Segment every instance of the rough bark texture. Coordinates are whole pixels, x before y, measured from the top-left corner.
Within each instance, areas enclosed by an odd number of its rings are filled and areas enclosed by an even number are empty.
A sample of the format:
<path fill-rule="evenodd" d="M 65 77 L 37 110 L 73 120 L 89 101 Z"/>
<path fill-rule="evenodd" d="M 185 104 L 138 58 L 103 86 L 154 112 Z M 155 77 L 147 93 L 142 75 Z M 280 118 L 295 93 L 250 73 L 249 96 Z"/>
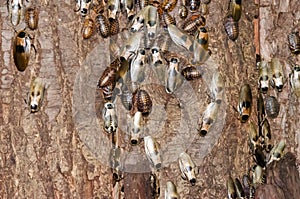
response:
<path fill-rule="evenodd" d="M 296 164 L 296 158 L 293 154 L 289 152 L 286 156 L 279 161 L 274 162 L 268 167 L 267 180 L 267 184 L 261 186 L 257 189 L 256 198 L 260 199 L 275 198 L 298 198 L 299 196 L 300 185 L 299 184 L 300 180 Z"/>
<path fill-rule="evenodd" d="M 55 0 L 36 4 L 40 11 L 38 31 L 27 31 L 34 36 L 34 43 L 37 50 L 36 56 L 32 55 L 28 68 L 23 72 L 17 71 L 12 58 L 12 39 L 15 34 L 9 19 L 5 1 L 0 2 L 1 29 L 0 75 L 0 198 L 112 198 L 112 177 L 108 156 L 111 146 L 108 141 L 108 136 L 103 132 L 101 119 L 97 118 L 103 101 L 96 91 L 97 80 L 106 66 L 110 63 L 109 48 L 109 39 L 103 39 L 96 33 L 88 40 L 83 40 L 81 34 L 81 26 L 83 22 L 79 15 L 73 11 L 75 1 L 69 0 L 63 1 Z M 226 91 L 226 100 L 218 123 L 210 134 L 203 138 L 199 137 L 196 130 L 185 130 L 196 127 L 195 123 L 209 102 L 207 95 L 208 89 L 206 85 L 212 74 L 208 72 L 206 79 L 184 84 L 180 96 L 184 101 L 185 109 L 180 110 L 175 99 L 166 95 L 163 87 L 157 83 L 145 85 L 153 99 L 155 106 L 147 121 L 145 135 L 150 132 L 158 141 L 162 147 L 164 162 L 163 168 L 157 174 L 160 180 L 162 199 L 166 181 L 171 180 L 177 184 L 178 191 L 182 198 L 226 198 L 226 180 L 229 175 L 240 178 L 253 163 L 247 143 L 248 139 L 245 129 L 248 124 L 241 124 L 237 119 L 237 114 L 232 107 L 237 105 L 239 86 L 246 81 L 251 85 L 253 97 L 257 94 L 257 83 L 258 73 L 256 69 L 255 56 L 254 30 L 253 21 L 255 16 L 259 16 L 260 53 L 264 59 L 268 60 L 275 55 L 284 61 L 285 86 L 281 94 L 272 89 L 268 93 L 277 96 L 280 103 L 280 113 L 276 119 L 269 119 L 272 132 L 272 142 L 276 143 L 282 138 L 286 139 L 287 145 L 286 151 L 294 153 L 299 163 L 300 144 L 299 101 L 292 92 L 287 78 L 291 70 L 287 62 L 290 52 L 287 45 L 287 35 L 293 28 L 299 28 L 300 4 L 298 0 L 260 0 L 260 6 L 253 1 L 243 1 L 243 11 L 239 26 L 240 30 L 238 39 L 234 42 L 228 40 L 223 27 L 223 20 L 227 11 L 228 0 L 213 0 L 209 5 L 209 13 L 206 20 L 210 38 L 209 47 L 211 49 L 213 62 L 225 79 Z M 148 162 L 143 153 L 143 142 L 136 148 L 128 146 L 129 137 L 126 133 L 127 113 L 123 110 L 118 113 L 120 120 L 120 135 L 124 139 L 119 145 L 127 151 L 125 171 L 131 174 L 125 175 L 124 184 L 125 197 L 129 199 L 147 198 L 149 182 L 145 182 L 150 171 Z M 46 95 L 41 110 L 34 114 L 30 114 L 24 103 L 31 79 L 38 76 L 46 81 Z M 195 187 L 181 179 L 177 161 L 178 154 L 185 149 L 201 169 Z M 251 120 L 256 121 L 256 100 L 254 104 Z M 25 26 L 23 21 L 15 30 L 21 30 Z M 166 110 L 163 106 L 169 100 Z M 299 177 L 294 173 L 292 179 Z M 286 193 L 284 189 L 278 195 Z M 137 196 L 137 188 L 141 189 Z M 267 189 L 273 189 L 271 184 Z"/>

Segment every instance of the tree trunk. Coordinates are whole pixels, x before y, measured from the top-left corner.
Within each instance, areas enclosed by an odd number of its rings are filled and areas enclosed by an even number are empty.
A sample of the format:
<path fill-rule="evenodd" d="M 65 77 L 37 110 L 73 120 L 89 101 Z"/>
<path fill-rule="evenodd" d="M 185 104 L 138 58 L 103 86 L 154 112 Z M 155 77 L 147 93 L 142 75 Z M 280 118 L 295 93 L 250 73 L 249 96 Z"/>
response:
<path fill-rule="evenodd" d="M 114 58 L 110 54 L 109 44 L 113 42 L 109 39 L 104 39 L 96 32 L 89 40 L 83 40 L 81 31 L 83 20 L 78 13 L 73 11 L 75 4 L 74 0 L 51 0 L 23 2 L 28 6 L 32 2 L 39 10 L 39 25 L 36 31 L 26 29 L 32 37 L 37 53 L 32 52 L 27 69 L 20 73 L 15 66 L 12 53 L 13 39 L 16 34 L 9 19 L 5 1 L 0 3 L 0 16 L 1 45 L 0 62 L 1 67 L 0 80 L 0 169 L 0 198 L 112 198 L 113 180 L 109 156 L 112 145 L 110 136 L 103 130 L 102 111 L 104 99 L 96 88 L 98 80 L 104 70 Z M 256 122 L 256 104 L 258 73 L 256 66 L 256 54 L 260 53 L 262 58 L 268 61 L 275 55 L 285 63 L 284 67 L 285 85 L 281 94 L 270 88 L 269 94 L 277 96 L 280 103 L 280 112 L 278 117 L 274 119 L 268 118 L 271 126 L 273 144 L 284 138 L 287 144 L 286 150 L 295 154 L 299 164 L 299 101 L 292 92 L 288 77 L 291 71 L 287 59 L 291 55 L 287 43 L 287 34 L 298 27 L 300 5 L 298 0 L 270 0 L 242 1 L 243 10 L 239 25 L 239 36 L 235 42 L 228 39 L 224 30 L 223 21 L 227 13 L 229 0 L 213 0 L 208 6 L 209 14 L 205 17 L 209 33 L 209 49 L 213 52 L 209 61 L 204 67 L 206 73 L 203 78 L 190 82 L 186 81 L 174 96 L 166 94 L 164 87 L 158 80 L 154 80 L 153 73 L 149 72 L 151 78 L 146 78 L 144 87 L 153 99 L 153 108 L 151 114 L 144 120 L 143 135 L 151 134 L 160 144 L 163 160 L 163 167 L 155 172 L 159 178 L 161 189 L 160 198 L 164 198 L 164 191 L 167 181 L 171 180 L 176 184 L 179 195 L 183 198 L 226 198 L 226 182 L 228 175 L 241 178 L 254 163 L 249 153 L 248 136 L 246 131 L 247 123 L 243 124 L 237 119 L 238 114 L 232 107 L 237 107 L 239 87 L 244 83 L 249 83 L 252 89 L 253 101 L 251 120 Z M 124 194 L 127 199 L 149 198 L 152 193 L 148 180 L 151 166 L 145 156 L 143 139 L 136 147 L 130 146 L 127 129 L 128 115 L 118 99 L 119 135 L 121 139 L 118 145 L 126 152 L 122 158 L 124 177 L 120 182 L 124 185 Z M 209 91 L 210 79 L 217 69 L 225 80 L 225 99 L 215 125 L 206 137 L 200 137 L 196 129 L 198 120 L 209 103 Z M 31 113 L 25 102 L 29 89 L 30 83 L 34 77 L 41 77 L 46 85 L 46 94 L 40 110 L 36 113 Z M 177 160 L 179 153 L 184 151 L 188 153 L 200 169 L 195 187 L 181 178 Z M 120 34 L 111 38 L 120 46 L 123 41 Z M 17 32 L 25 27 L 24 19 L 16 28 Z M 183 103 L 183 108 L 179 109 L 177 98 Z M 171 13 L 178 18 L 176 10 Z M 123 22 L 121 29 L 129 23 Z M 177 53 L 184 51 L 176 48 Z M 126 20 L 122 14 L 120 20 Z"/>

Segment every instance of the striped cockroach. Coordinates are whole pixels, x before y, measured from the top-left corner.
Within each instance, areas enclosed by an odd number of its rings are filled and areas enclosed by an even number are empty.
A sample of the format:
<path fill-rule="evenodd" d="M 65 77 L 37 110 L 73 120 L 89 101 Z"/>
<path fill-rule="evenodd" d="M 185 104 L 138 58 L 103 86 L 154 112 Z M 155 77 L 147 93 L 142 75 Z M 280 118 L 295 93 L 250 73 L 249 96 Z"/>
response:
<path fill-rule="evenodd" d="M 292 53 L 296 55 L 300 54 L 300 36 L 298 31 L 294 31 L 292 32 L 288 35 L 289 50 L 290 48 L 291 52 Z"/>
<path fill-rule="evenodd" d="M 97 28 L 100 34 L 103 38 L 108 38 L 106 37 L 110 36 L 110 25 L 109 21 L 106 16 L 100 13 L 101 14 L 97 15 L 96 20 Z"/>
<path fill-rule="evenodd" d="M 266 112 L 269 118 L 273 118 L 273 119 L 277 117 L 279 113 L 280 109 L 280 105 L 276 97 L 274 96 L 267 96 L 265 100 L 265 104 Z"/>
<path fill-rule="evenodd" d="M 91 37 L 94 31 L 94 20 L 90 18 L 86 18 L 83 24 L 82 31 L 82 35 L 84 39 L 87 39 Z"/>
<path fill-rule="evenodd" d="M 206 22 L 206 21 L 205 17 L 199 14 L 193 14 L 195 15 L 191 15 L 190 17 L 186 19 L 185 23 L 183 23 L 182 28 L 185 32 L 192 34 L 192 33 L 196 32 L 197 29 L 201 26 L 205 26 Z"/>
<path fill-rule="evenodd" d="M 150 113 L 152 109 L 152 101 L 150 96 L 146 90 L 141 89 L 137 89 L 137 90 L 134 94 L 134 99 L 133 104 L 136 108 L 137 106 L 138 111 L 142 112 L 143 117 L 144 116 L 148 116 Z"/>
<path fill-rule="evenodd" d="M 189 81 L 192 80 L 198 79 L 202 77 L 203 72 L 199 70 L 194 66 L 188 66 L 184 68 L 183 68 L 181 72 L 181 73 L 184 77 L 185 79 Z"/>
<path fill-rule="evenodd" d="M 33 30 L 37 29 L 39 16 L 38 11 L 36 7 L 30 7 L 26 9 L 25 14 L 25 21 L 28 27 L 32 30 Z"/>
<path fill-rule="evenodd" d="M 227 15 L 225 18 L 223 25 L 224 25 L 225 31 L 227 35 L 230 40 L 234 41 L 238 38 L 239 32 L 238 23 L 233 19 L 232 15 Z"/>

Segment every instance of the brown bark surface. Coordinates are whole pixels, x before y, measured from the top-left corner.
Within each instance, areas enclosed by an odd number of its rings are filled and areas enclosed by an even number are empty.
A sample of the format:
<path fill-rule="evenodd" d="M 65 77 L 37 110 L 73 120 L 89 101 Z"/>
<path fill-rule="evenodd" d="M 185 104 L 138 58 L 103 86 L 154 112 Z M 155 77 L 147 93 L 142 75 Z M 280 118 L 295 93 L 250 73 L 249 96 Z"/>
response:
<path fill-rule="evenodd" d="M 112 173 L 109 164 L 109 155 L 111 144 L 107 135 L 102 128 L 102 121 L 99 117 L 103 100 L 96 89 L 98 79 L 104 69 L 112 60 L 109 54 L 109 39 L 103 39 L 96 33 L 88 40 L 82 40 L 81 29 L 83 21 L 79 15 L 73 11 L 75 1 L 63 0 L 43 1 L 35 4 L 39 9 L 39 25 L 37 31 L 26 30 L 34 37 L 34 44 L 37 50 L 36 55 L 32 54 L 28 68 L 23 73 L 16 70 L 12 54 L 12 42 L 15 32 L 10 22 L 5 1 L 0 1 L 0 28 L 1 38 L 0 67 L 0 198 L 112 198 Z M 287 43 L 287 34 L 295 28 L 299 28 L 300 4 L 298 0 L 260 0 L 259 6 L 253 1 L 243 1 L 243 11 L 239 26 L 240 30 L 238 38 L 234 43 L 227 38 L 223 25 L 223 20 L 227 12 L 228 0 L 213 0 L 209 5 L 209 13 L 206 19 L 210 37 L 209 44 L 213 66 L 209 68 L 203 79 L 190 83 L 185 82 L 176 97 L 183 99 L 184 109 L 178 108 L 176 99 L 166 94 L 164 88 L 150 75 L 149 82 L 143 86 L 153 98 L 154 108 L 146 122 L 144 133 L 153 135 L 161 145 L 163 156 L 163 167 L 157 173 L 160 180 L 161 192 L 160 198 L 164 198 L 164 191 L 167 180 L 172 180 L 176 185 L 181 198 L 226 198 L 226 180 L 229 175 L 240 178 L 247 172 L 253 161 L 249 151 L 246 125 L 237 120 L 237 114 L 231 106 L 237 106 L 239 87 L 246 82 L 251 85 L 254 105 L 251 120 L 256 121 L 256 101 L 258 72 L 256 68 L 256 42 L 258 37 L 261 56 L 268 61 L 274 56 L 279 57 L 284 63 L 285 86 L 281 94 L 270 88 L 269 94 L 277 96 L 280 103 L 280 113 L 276 119 L 269 119 L 272 132 L 272 143 L 278 143 L 283 137 L 288 145 L 285 150 L 296 154 L 296 163 L 299 163 L 300 121 L 299 99 L 292 93 L 288 77 L 291 69 L 286 59 L 291 55 Z M 126 199 L 148 198 L 150 189 L 148 179 L 150 167 L 145 155 L 143 141 L 136 147 L 129 146 L 129 136 L 126 132 L 127 112 L 123 109 L 119 109 L 119 132 L 122 139 L 120 145 L 126 152 L 124 159 L 124 167 L 126 174 L 123 180 Z M 208 95 L 209 80 L 215 70 L 219 70 L 224 77 L 226 89 L 225 101 L 217 123 L 204 139 L 197 134 L 196 122 L 209 102 Z M 46 95 L 41 110 L 31 115 L 25 101 L 31 79 L 37 76 L 43 78 L 46 84 Z M 200 169 L 196 185 L 192 186 L 181 178 L 177 160 L 178 154 L 183 151 L 188 152 Z M 254 36 L 254 23 L 255 16 L 259 17 L 259 35 Z M 22 30 L 25 26 L 23 21 L 15 30 Z M 121 46 L 122 40 L 119 35 L 114 38 Z M 168 106 L 163 107 L 168 100 Z M 119 107 L 123 106 L 117 101 Z"/>

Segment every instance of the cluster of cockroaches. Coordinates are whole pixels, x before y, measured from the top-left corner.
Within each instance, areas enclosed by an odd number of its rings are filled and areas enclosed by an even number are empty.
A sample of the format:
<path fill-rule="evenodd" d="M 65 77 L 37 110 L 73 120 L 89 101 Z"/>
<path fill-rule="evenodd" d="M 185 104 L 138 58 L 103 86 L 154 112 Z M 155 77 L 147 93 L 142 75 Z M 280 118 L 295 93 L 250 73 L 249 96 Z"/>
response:
<path fill-rule="evenodd" d="M 31 7 L 25 8 L 24 4 L 22 0 L 7 0 L 7 7 L 9 15 L 10 21 L 14 28 L 19 25 L 23 17 L 27 26 L 25 29 L 17 31 L 15 29 L 16 35 L 13 41 L 13 57 L 16 68 L 21 72 L 25 71 L 28 65 L 30 59 L 31 53 L 31 47 L 36 51 L 34 46 L 31 42 L 32 38 L 26 30 L 27 27 L 34 32 L 38 26 L 38 11 L 36 7 Z M 31 113 L 37 112 L 41 105 L 44 95 L 45 86 L 42 80 L 37 77 L 31 82 L 30 89 L 26 102 L 30 107 Z M 26 10 L 24 14 L 24 9 Z"/>
<path fill-rule="evenodd" d="M 94 1 L 90 0 L 76 0 L 74 11 L 76 12 L 80 12 L 81 16 L 85 18 L 83 24 L 82 31 L 82 35 L 84 39 L 90 38 L 93 34 L 96 27 L 100 35 L 104 38 L 114 35 L 119 33 L 119 27 L 118 12 L 120 8 L 120 0 L 110 0 L 106 3 L 103 1 L 100 2 L 95 0 Z M 133 1 L 125 1 L 132 4 L 126 4 L 126 8 L 131 7 L 133 8 Z M 130 12 L 128 17 L 131 17 Z"/>
<path fill-rule="evenodd" d="M 264 104 L 264 102 L 262 94 L 263 92 L 262 86 L 260 84 L 257 100 L 257 111 L 258 123 L 256 126 L 251 120 L 248 125 L 247 132 L 249 137 L 248 145 L 249 143 L 250 152 L 256 164 L 249 168 L 248 172 L 244 175 L 242 179 L 242 184 L 237 177 L 234 181 L 230 175 L 227 181 L 228 199 L 239 198 L 254 198 L 255 194 L 255 189 L 260 185 L 266 183 L 266 168 L 271 162 L 280 160 L 279 159 L 283 156 L 285 147 L 285 141 L 281 140 L 278 144 L 273 146 L 271 142 L 271 132 L 270 125 L 267 118 L 276 118 L 279 113 L 279 104 L 276 98 L 272 96 L 267 96 Z M 241 86 L 239 96 L 239 100 L 237 110 L 239 113 L 239 119 L 242 123 L 246 123 L 249 119 L 251 114 L 252 106 L 252 94 L 251 89 L 249 84 L 245 84 Z"/>
<path fill-rule="evenodd" d="M 136 7 L 132 5 L 132 0 L 126 0 L 124 1 L 107 1 L 108 19 L 118 19 L 111 16 L 118 16 L 124 9 L 130 22 L 128 27 L 123 30 L 126 39 L 120 48 L 112 41 L 110 48 L 113 49 L 114 61 L 104 70 L 99 79 L 97 87 L 101 92 L 105 101 L 102 114 L 102 118 L 104 123 L 104 130 L 112 136 L 111 163 L 114 187 L 113 194 L 114 198 L 119 198 L 121 193 L 120 183 L 122 178 L 120 154 L 122 150 L 118 144 L 118 121 L 115 101 L 117 96 L 119 96 L 124 108 L 128 111 L 130 118 L 127 131 L 130 133 L 130 144 L 134 146 L 143 140 L 146 156 L 154 170 L 149 179 L 151 183 L 153 192 L 153 198 L 158 198 L 159 194 L 159 182 L 155 172 L 161 168 L 162 164 L 162 158 L 159 144 L 152 136 L 145 136 L 141 138 L 143 126 L 152 109 L 152 99 L 148 92 L 142 88 L 148 70 L 152 70 L 158 80 L 165 88 L 167 94 L 173 95 L 183 83 L 184 79 L 189 81 L 201 78 L 204 72 L 198 69 L 209 57 L 211 53 L 208 47 L 208 33 L 205 26 L 206 20 L 203 15 L 208 13 L 207 5 L 210 1 L 196 1 L 192 0 L 188 2 L 182 1 L 178 10 L 181 23 L 177 23 L 171 13 L 176 8 L 177 0 L 151 1 L 138 1 L 139 11 L 135 12 Z M 202 136 L 206 135 L 210 128 L 214 122 L 221 103 L 223 99 L 224 83 L 219 71 L 213 75 L 211 86 L 211 90 L 213 97 L 213 102 L 208 106 L 199 123 L 199 131 Z M 183 152 L 180 155 L 178 160 L 182 178 L 188 181 L 191 185 L 195 185 L 198 168 L 187 153 Z M 179 198 L 175 184 L 168 180 L 165 193 L 165 198 Z M 178 52 L 172 52 L 170 46 L 172 44 L 179 48 L 183 49 L 193 57 L 192 62 Z M 99 33 L 105 38 L 101 32 L 101 24 L 99 23 Z M 86 12 L 82 9 L 81 13 Z"/>
<path fill-rule="evenodd" d="M 247 174 L 243 176 L 242 183 L 236 177 L 234 181 L 230 176 L 227 182 L 228 198 L 254 198 L 255 194 L 255 189 L 260 185 L 266 183 L 266 168 L 271 162 L 280 160 L 284 154 L 284 150 L 286 145 L 284 139 L 280 140 L 278 144 L 272 145 L 270 125 L 268 119 L 269 118 L 273 119 L 277 117 L 280 109 L 280 105 L 276 97 L 268 95 L 269 85 L 270 85 L 278 92 L 282 92 L 284 85 L 283 63 L 278 58 L 273 57 L 270 62 L 263 60 L 258 60 L 257 65 L 259 71 L 257 105 L 257 126 L 253 122 L 249 122 L 248 130 L 250 152 L 253 157 L 256 164 L 250 168 Z M 243 84 L 240 90 L 237 110 L 239 113 L 239 118 L 242 123 L 247 122 L 250 117 L 252 106 L 252 94 L 249 84 Z M 300 37 L 298 32 L 292 32 L 288 37 L 289 47 L 293 55 L 296 55 L 300 53 Z M 299 66 L 292 63 L 293 67 L 293 71 L 290 77 L 291 86 L 295 95 L 299 96 L 299 88 L 300 83 L 299 78 Z M 228 31 L 226 31 L 229 37 Z"/>

